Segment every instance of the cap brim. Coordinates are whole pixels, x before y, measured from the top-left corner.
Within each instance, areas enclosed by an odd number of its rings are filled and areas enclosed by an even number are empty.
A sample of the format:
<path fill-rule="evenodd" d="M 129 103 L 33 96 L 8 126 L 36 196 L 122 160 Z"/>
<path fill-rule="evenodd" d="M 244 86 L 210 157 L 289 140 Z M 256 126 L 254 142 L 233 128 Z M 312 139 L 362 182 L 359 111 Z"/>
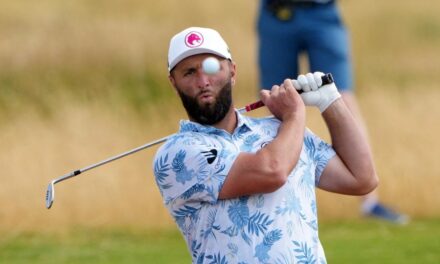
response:
<path fill-rule="evenodd" d="M 231 57 L 230 55 L 226 55 L 216 51 L 210 49 L 204 48 L 197 48 L 195 49 L 191 49 L 184 52 L 175 58 L 171 63 L 168 68 L 169 72 L 171 72 L 176 65 L 180 62 L 188 57 L 195 55 L 207 53 L 209 54 L 213 54 L 227 59 L 231 59 Z"/>

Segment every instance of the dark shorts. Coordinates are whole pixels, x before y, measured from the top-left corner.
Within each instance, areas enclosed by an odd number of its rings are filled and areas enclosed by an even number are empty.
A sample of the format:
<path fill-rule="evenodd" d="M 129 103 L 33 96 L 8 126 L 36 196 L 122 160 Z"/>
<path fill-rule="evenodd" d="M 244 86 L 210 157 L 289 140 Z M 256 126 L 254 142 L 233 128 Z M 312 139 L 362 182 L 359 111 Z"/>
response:
<path fill-rule="evenodd" d="M 281 84 L 285 78 L 296 78 L 300 73 L 298 67 L 298 58 L 300 53 L 305 52 L 309 59 L 310 72 L 320 71 L 326 73 L 332 73 L 339 91 L 353 90 L 353 78 L 350 45 L 348 33 L 339 13 L 339 9 L 335 3 L 330 4 L 295 7 L 293 13 L 292 19 L 288 21 L 280 21 L 269 11 L 261 5 L 257 26 L 259 42 L 258 50 L 259 54 L 258 60 L 260 72 L 260 84 L 262 88 L 269 89 L 275 84 Z"/>

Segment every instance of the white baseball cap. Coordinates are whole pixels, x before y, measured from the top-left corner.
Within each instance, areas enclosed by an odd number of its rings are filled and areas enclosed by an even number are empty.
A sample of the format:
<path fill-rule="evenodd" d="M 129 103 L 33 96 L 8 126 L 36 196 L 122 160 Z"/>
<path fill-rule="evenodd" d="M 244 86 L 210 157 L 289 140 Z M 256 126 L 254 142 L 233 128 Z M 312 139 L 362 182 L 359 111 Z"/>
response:
<path fill-rule="evenodd" d="M 205 53 L 209 53 L 217 55 L 227 59 L 232 59 L 229 49 L 226 43 L 219 33 L 215 30 L 208 28 L 194 27 L 190 27 L 173 36 L 170 42 L 168 57 L 168 70 L 169 72 L 182 60 L 190 56 Z"/>

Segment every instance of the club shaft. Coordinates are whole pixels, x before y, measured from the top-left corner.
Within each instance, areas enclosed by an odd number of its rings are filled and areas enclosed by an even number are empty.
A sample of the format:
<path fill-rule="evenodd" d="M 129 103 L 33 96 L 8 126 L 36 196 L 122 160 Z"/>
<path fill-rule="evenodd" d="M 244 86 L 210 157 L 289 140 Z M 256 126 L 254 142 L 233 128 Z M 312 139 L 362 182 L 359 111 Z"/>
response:
<path fill-rule="evenodd" d="M 132 154 L 133 154 L 142 150 L 161 143 L 165 141 L 173 135 L 171 135 L 156 140 L 143 145 L 134 149 L 125 152 L 102 161 L 72 172 L 63 176 L 60 177 L 55 180 L 54 179 L 54 183 L 57 183 L 70 178 L 78 175 L 89 170 L 96 168 L 111 162 Z"/>
<path fill-rule="evenodd" d="M 99 167 L 106 164 L 122 158 L 140 151 L 142 150 L 164 142 L 175 134 L 170 135 L 148 143 L 133 149 L 120 154 L 109 158 L 99 162 L 75 171 L 69 173 L 58 178 L 53 181 L 54 184 L 69 179 L 89 170 Z M 264 106 L 264 104 L 260 101 L 253 103 L 239 109 L 236 109 L 241 113 L 245 113 Z"/>
<path fill-rule="evenodd" d="M 91 165 L 80 170 L 79 169 L 80 173 L 90 170 L 108 163 L 124 157 L 133 154 L 142 150 L 164 142 L 174 135 L 174 134 L 167 136 L 148 143 L 136 148 L 123 153 L 113 157 L 111 157 L 98 163 Z M 263 103 L 259 104 L 259 101 L 239 109 L 237 110 L 241 113 L 244 113 L 261 107 L 265 105 Z"/>

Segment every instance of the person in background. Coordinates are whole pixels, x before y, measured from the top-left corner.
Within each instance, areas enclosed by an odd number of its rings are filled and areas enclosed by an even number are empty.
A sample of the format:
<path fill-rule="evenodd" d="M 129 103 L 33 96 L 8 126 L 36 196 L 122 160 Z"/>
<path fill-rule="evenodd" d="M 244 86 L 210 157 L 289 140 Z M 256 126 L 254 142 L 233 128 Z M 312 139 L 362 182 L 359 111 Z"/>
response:
<path fill-rule="evenodd" d="M 348 195 L 362 195 L 373 190 L 378 183 L 368 142 L 342 99 L 334 83 L 323 85 L 323 73 L 317 72 L 298 76 L 297 80 L 286 79 L 278 85 L 273 85 L 271 91 L 265 90 L 260 92 L 261 99 L 273 116 L 260 118 L 246 117 L 233 107 L 232 93 L 238 73 L 227 44 L 218 32 L 210 28 L 191 27 L 180 32 L 171 38 L 168 55 L 168 69 L 171 85 L 179 96 L 190 120 L 180 121 L 180 130 L 166 141 L 158 150 L 153 161 L 154 175 L 165 205 L 182 233 L 194 263 L 327 263 L 318 234 L 318 221 L 315 188 Z M 305 127 L 306 115 L 305 105 L 316 107 L 320 110 L 331 135 L 332 145 L 326 143 Z M 217 70 L 207 69 L 205 60 L 218 59 Z"/>
<path fill-rule="evenodd" d="M 280 83 L 285 79 L 299 74 L 299 56 L 303 53 L 307 54 L 310 72 L 319 71 L 332 73 L 336 83 L 344 101 L 360 125 L 364 134 L 367 138 L 367 130 L 359 109 L 353 89 L 353 74 L 349 38 L 347 31 L 341 17 L 337 4 L 335 0 L 261 0 L 260 3 L 257 24 L 258 46 L 258 59 L 260 82 L 260 89 L 270 89 L 273 84 Z M 362 197 L 361 210 L 364 215 L 399 224 L 405 224 L 410 220 L 407 216 L 396 211 L 380 202 L 377 191 L 374 191 Z"/>

